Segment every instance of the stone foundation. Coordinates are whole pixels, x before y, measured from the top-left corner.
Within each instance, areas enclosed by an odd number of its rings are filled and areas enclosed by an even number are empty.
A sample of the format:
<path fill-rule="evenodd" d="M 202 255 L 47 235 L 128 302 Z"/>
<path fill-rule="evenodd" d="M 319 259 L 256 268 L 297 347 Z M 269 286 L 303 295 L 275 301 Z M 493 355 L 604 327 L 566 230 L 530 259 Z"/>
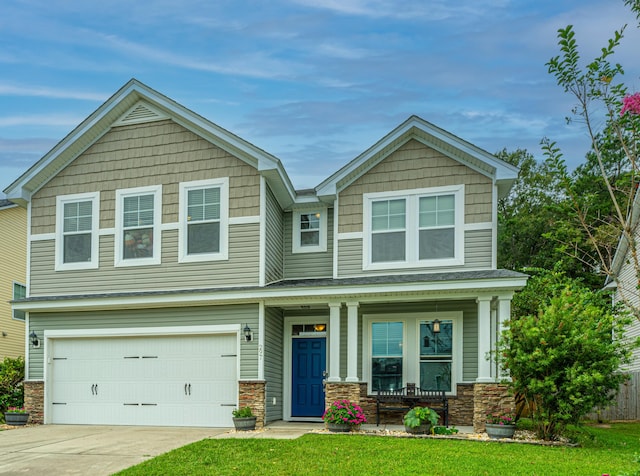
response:
<path fill-rule="evenodd" d="M 486 414 L 498 408 L 508 411 L 515 411 L 515 399 L 509 392 L 509 388 L 506 384 L 492 383 L 476 383 L 474 387 L 474 405 L 473 426 L 476 433 L 485 432 Z"/>
<path fill-rule="evenodd" d="M 474 384 L 457 384 L 457 395 L 449 398 L 449 425 L 468 426 L 473 425 L 474 409 Z M 363 409 L 369 423 L 375 424 L 376 418 L 376 399 L 375 395 L 367 395 L 367 383 L 360 383 L 360 405 Z M 393 412 L 381 412 L 380 419 L 380 424 L 403 425 L 404 412 Z"/>
<path fill-rule="evenodd" d="M 25 408 L 30 414 L 29 423 L 35 423 L 40 424 L 44 423 L 44 381 L 24 381 L 24 404 Z"/>
<path fill-rule="evenodd" d="M 266 403 L 266 382 L 263 380 L 239 381 L 239 406 L 242 407 L 249 406 L 256 417 L 256 429 L 263 428 L 265 424 L 266 411 L 265 407 Z"/>

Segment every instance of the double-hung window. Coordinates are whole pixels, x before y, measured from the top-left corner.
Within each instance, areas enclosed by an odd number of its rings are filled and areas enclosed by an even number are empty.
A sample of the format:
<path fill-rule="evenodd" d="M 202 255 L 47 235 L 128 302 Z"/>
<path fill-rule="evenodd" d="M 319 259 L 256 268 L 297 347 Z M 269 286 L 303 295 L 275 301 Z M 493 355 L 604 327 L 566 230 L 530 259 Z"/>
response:
<path fill-rule="evenodd" d="M 442 390 L 453 395 L 457 391 L 456 384 L 463 381 L 462 327 L 464 314 L 460 311 L 443 311 L 430 313 L 395 313 L 387 315 L 365 315 L 363 319 L 363 338 L 366 343 L 363 347 L 363 377 L 368 383 L 369 393 L 374 394 L 379 390 L 392 390 L 401 388 L 412 382 L 424 390 Z"/>
<path fill-rule="evenodd" d="M 99 218 L 99 192 L 60 196 L 56 200 L 56 234 L 55 267 L 56 271 L 79 269 L 98 268 Z"/>
<path fill-rule="evenodd" d="M 392 390 L 401 388 L 403 385 L 403 330 L 404 326 L 403 322 L 371 322 L 371 376 L 372 390 Z"/>
<path fill-rule="evenodd" d="M 313 211 L 293 211 L 293 224 L 292 249 L 293 253 L 323 252 L 327 250 L 327 210 L 317 210 Z"/>
<path fill-rule="evenodd" d="M 217 179 L 180 183 L 179 242 L 179 248 L 180 262 L 215 260 L 224 260 L 228 258 L 228 178 Z"/>
<path fill-rule="evenodd" d="M 162 186 L 152 186 L 120 190 L 116 190 L 116 222 L 115 245 L 115 266 L 128 266 L 160 264 L 161 260 L 160 252 L 161 236 L 161 202 Z"/>
<path fill-rule="evenodd" d="M 365 194 L 363 208 L 364 213 L 363 262 L 364 269 L 380 269 L 459 265 L 464 263 L 464 185 L 460 186 Z"/>

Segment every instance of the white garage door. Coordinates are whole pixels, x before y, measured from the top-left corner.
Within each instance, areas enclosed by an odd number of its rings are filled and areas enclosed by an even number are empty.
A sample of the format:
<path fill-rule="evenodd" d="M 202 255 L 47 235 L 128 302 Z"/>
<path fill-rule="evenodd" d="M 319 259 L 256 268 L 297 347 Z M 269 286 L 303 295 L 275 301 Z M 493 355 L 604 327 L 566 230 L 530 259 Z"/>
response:
<path fill-rule="evenodd" d="M 52 339 L 48 374 L 50 422 L 62 424 L 93 424 L 232 427 L 232 411 L 237 401 L 237 335 L 125 337 Z"/>

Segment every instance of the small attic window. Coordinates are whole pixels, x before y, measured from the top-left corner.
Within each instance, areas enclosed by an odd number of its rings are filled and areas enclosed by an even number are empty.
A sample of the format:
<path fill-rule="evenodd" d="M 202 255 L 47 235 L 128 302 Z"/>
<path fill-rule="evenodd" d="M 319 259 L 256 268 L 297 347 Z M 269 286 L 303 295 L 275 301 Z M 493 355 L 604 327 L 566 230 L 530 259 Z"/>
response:
<path fill-rule="evenodd" d="M 292 253 L 298 253 L 323 252 L 327 251 L 327 210 L 312 210 L 308 211 L 293 211 L 293 220 Z"/>

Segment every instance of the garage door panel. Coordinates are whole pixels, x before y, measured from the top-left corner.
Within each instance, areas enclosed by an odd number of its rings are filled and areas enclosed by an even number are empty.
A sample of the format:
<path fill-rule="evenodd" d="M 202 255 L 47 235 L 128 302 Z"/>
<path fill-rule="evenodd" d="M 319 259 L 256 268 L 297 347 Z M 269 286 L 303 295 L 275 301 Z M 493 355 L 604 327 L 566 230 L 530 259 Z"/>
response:
<path fill-rule="evenodd" d="M 53 359 L 48 376 L 51 402 L 66 403 L 66 405 L 49 405 L 53 423 L 199 426 L 232 426 L 231 409 L 237 399 L 237 335 L 212 335 L 184 336 L 90 338 L 80 339 L 55 339 L 52 346 Z"/>

